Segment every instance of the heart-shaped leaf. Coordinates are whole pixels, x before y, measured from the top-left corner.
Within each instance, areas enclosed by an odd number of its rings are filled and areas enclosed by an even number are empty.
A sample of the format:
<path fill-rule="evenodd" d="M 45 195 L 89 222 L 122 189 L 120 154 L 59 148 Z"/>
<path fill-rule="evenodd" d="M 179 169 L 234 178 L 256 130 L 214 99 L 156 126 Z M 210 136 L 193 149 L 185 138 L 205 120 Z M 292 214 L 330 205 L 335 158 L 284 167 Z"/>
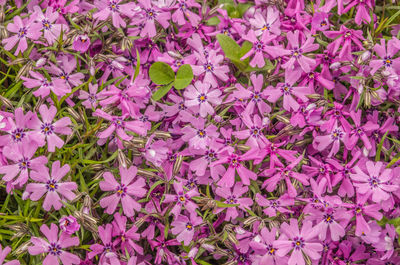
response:
<path fill-rule="evenodd" d="M 172 68 L 167 64 L 163 62 L 156 62 L 151 65 L 151 66 L 149 70 L 149 75 L 152 81 L 156 84 L 162 85 L 166 85 L 174 81 L 175 77 L 175 74 Z"/>
<path fill-rule="evenodd" d="M 185 64 L 178 69 L 174 83 L 174 87 L 179 90 L 182 89 L 186 88 L 192 81 L 193 79 L 193 73 L 191 65 Z"/>

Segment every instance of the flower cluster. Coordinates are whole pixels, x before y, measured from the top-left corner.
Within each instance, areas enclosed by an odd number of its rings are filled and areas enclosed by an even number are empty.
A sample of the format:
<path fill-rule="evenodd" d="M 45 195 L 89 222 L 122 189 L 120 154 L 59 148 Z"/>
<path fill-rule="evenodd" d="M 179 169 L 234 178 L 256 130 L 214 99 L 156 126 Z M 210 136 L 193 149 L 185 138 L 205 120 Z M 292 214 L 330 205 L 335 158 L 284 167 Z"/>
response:
<path fill-rule="evenodd" d="M 221 264 L 254 265 L 354 264 L 379 265 L 400 264 L 400 133 L 400 15 L 396 1 L 349 0 L 345 1 L 265 0 L 231 0 L 207 1 L 185 0 L 90 0 L 0 1 L 0 180 L 0 225 L 9 229 L 0 229 L 0 265 L 35 264 L 137 265 L 154 264 Z"/>

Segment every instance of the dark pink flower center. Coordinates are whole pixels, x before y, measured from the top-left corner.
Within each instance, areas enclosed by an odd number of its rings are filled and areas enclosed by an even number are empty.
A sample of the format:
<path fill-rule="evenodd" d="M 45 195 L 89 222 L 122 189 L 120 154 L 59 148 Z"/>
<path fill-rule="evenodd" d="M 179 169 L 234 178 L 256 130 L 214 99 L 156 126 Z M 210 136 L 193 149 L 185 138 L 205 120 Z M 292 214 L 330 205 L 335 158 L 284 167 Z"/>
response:
<path fill-rule="evenodd" d="M 19 128 L 15 129 L 15 130 L 11 132 L 12 140 L 13 138 L 14 142 L 21 142 L 24 138 L 26 134 L 25 135 L 24 129 L 20 128 Z"/>
<path fill-rule="evenodd" d="M 115 1 L 110 1 L 109 6 L 110 11 L 115 12 L 119 12 L 119 4 Z"/>
<path fill-rule="evenodd" d="M 205 70 L 205 71 L 209 72 L 213 72 L 214 68 L 213 64 L 212 64 L 209 62 L 208 62 L 203 65 L 203 66 Z"/>
<path fill-rule="evenodd" d="M 386 67 L 391 67 L 391 66 L 393 62 L 391 57 L 389 56 L 387 56 L 383 58 L 383 65 Z"/>
<path fill-rule="evenodd" d="M 46 186 L 47 190 L 50 191 L 55 192 L 53 191 L 57 190 L 58 186 L 57 182 L 55 180 L 51 179 L 52 180 L 47 181 Z"/>
<path fill-rule="evenodd" d="M 50 22 L 48 21 L 50 20 L 44 19 L 42 21 L 42 25 L 45 30 L 50 30 L 52 26 Z"/>
<path fill-rule="evenodd" d="M 40 128 L 42 133 L 45 135 L 49 135 L 53 134 L 54 130 L 54 128 L 53 124 L 49 123 L 43 123 Z"/>
<path fill-rule="evenodd" d="M 206 131 L 202 129 L 200 129 L 197 131 L 197 135 L 201 138 L 205 138 L 206 136 Z"/>
<path fill-rule="evenodd" d="M 237 199 L 235 195 L 233 195 L 229 196 L 226 200 L 226 203 L 229 204 L 235 204 L 237 203 Z"/>
<path fill-rule="evenodd" d="M 29 168 L 30 168 L 30 160 L 28 158 L 24 158 L 20 160 L 19 159 L 18 165 L 20 170 L 25 170 Z"/>
<path fill-rule="evenodd" d="M 344 133 L 338 128 L 336 129 L 334 129 L 331 135 L 332 140 L 336 141 L 341 140 L 344 135 Z"/>
<path fill-rule="evenodd" d="M 201 93 L 198 97 L 198 99 L 199 103 L 203 103 L 207 101 L 207 95 L 205 93 Z"/>
<path fill-rule="evenodd" d="M 373 177 L 370 177 L 368 181 L 371 187 L 374 188 L 378 188 L 380 184 L 380 180 L 375 176 L 371 176 Z"/>
<path fill-rule="evenodd" d="M 157 14 L 155 10 L 153 9 L 147 9 L 146 11 L 146 15 L 147 19 L 151 19 L 152 20 L 156 18 L 157 16 Z"/>
<path fill-rule="evenodd" d="M 25 27 L 21 28 L 20 27 L 18 34 L 18 38 L 24 38 L 27 34 L 27 28 Z"/>
<path fill-rule="evenodd" d="M 292 86 L 288 85 L 290 84 L 285 83 L 281 88 L 281 92 L 285 95 L 289 95 L 291 94 L 293 89 Z"/>
<path fill-rule="evenodd" d="M 305 243 L 304 239 L 301 237 L 294 237 L 293 240 L 292 245 L 295 250 L 300 250 L 304 247 Z"/>
<path fill-rule="evenodd" d="M 126 186 L 122 184 L 122 185 L 119 186 L 116 190 L 116 192 L 119 197 L 123 197 L 125 196 L 127 192 L 127 188 Z"/>
<path fill-rule="evenodd" d="M 49 247 L 48 246 L 48 251 L 51 255 L 58 256 L 61 254 L 61 247 L 56 243 L 51 243 Z"/>
<path fill-rule="evenodd" d="M 334 220 L 333 215 L 331 214 L 325 214 L 324 217 L 324 222 L 325 222 L 329 224 L 331 224 Z"/>

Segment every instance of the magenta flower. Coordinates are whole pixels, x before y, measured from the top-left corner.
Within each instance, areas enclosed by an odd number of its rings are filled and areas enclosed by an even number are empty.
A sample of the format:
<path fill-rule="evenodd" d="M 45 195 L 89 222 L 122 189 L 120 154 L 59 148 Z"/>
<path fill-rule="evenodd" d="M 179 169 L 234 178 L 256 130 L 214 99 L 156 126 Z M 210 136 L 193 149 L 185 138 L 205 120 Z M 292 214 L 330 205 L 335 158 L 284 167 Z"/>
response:
<path fill-rule="evenodd" d="M 33 114 L 30 110 L 25 115 L 22 108 L 16 108 L 14 116 L 15 120 L 10 117 L 7 118 L 8 125 L 1 130 L 7 132 L 8 135 L 0 135 L 0 145 L 3 146 L 8 145 L 12 147 L 19 145 L 23 145 L 29 143 L 35 139 L 31 137 L 31 132 L 27 130 L 27 126 Z"/>
<path fill-rule="evenodd" d="M 247 211 L 244 209 L 250 209 L 250 207 L 253 203 L 253 200 L 250 198 L 245 198 L 247 197 L 242 198 L 242 195 L 248 191 L 248 186 L 243 186 L 240 182 L 236 182 L 236 183 L 233 189 L 225 187 L 218 187 L 215 192 L 220 197 L 225 199 L 224 203 L 229 204 L 238 204 L 234 207 L 222 208 L 218 208 L 213 212 L 216 214 L 221 212 L 226 209 L 225 221 L 235 220 L 239 215 L 240 210 Z"/>
<path fill-rule="evenodd" d="M 28 47 L 27 38 L 34 40 L 38 40 L 42 35 L 40 31 L 42 26 L 39 24 L 34 22 L 34 17 L 29 19 L 22 20 L 18 15 L 14 17 L 13 23 L 9 23 L 7 26 L 7 30 L 11 32 L 17 34 L 3 40 L 2 43 L 4 45 L 4 49 L 8 51 L 10 50 L 18 44 L 16 51 L 15 50 L 14 55 L 18 55 L 21 50 L 22 54 Z"/>
<path fill-rule="evenodd" d="M 182 140 L 188 142 L 191 147 L 195 149 L 206 149 L 207 145 L 210 143 L 213 138 L 218 138 L 219 134 L 215 125 L 211 124 L 205 127 L 205 119 L 199 118 L 192 121 L 192 125 L 196 127 L 194 128 L 190 126 L 186 126 L 180 130 L 184 135 L 182 136 Z"/>
<path fill-rule="evenodd" d="M 121 178 L 121 183 L 118 183 L 110 172 L 103 173 L 104 180 L 99 183 L 101 190 L 106 191 L 113 193 L 113 194 L 103 198 L 100 201 L 100 206 L 107 209 L 104 211 L 109 214 L 113 214 L 118 206 L 119 202 L 121 202 L 124 213 L 127 217 L 132 217 L 135 211 L 140 211 L 141 205 L 134 198 L 139 198 L 143 197 L 146 193 L 146 189 L 143 187 L 146 185 L 145 181 L 142 177 L 136 178 L 137 169 L 134 165 L 127 169 L 121 166 L 120 165 L 119 170 Z"/>
<path fill-rule="evenodd" d="M 322 151 L 326 149 L 332 143 L 332 147 L 328 155 L 328 157 L 330 157 L 338 152 L 340 147 L 340 141 L 344 141 L 346 134 L 342 128 L 338 127 L 334 129 L 333 130 L 330 134 L 322 136 L 315 136 L 314 141 L 317 145 L 317 150 L 321 152 Z"/>
<path fill-rule="evenodd" d="M 140 135 L 146 135 L 146 130 L 142 121 L 124 121 L 129 116 L 127 114 L 120 116 L 113 116 L 103 111 L 103 110 L 98 109 L 92 114 L 105 119 L 111 122 L 110 126 L 105 130 L 99 133 L 98 136 L 100 138 L 106 138 L 110 137 L 113 132 L 116 131 L 116 134 L 123 140 L 128 140 L 133 139 L 131 135 L 126 134 L 125 130 L 130 131 L 136 133 Z"/>
<path fill-rule="evenodd" d="M 296 159 L 296 156 L 297 152 L 293 150 L 287 150 L 279 147 L 283 146 L 286 142 L 274 143 L 268 141 L 266 147 L 261 149 L 259 152 L 259 157 L 255 159 L 255 164 L 258 164 L 263 161 L 264 158 L 268 156 L 270 160 L 269 164 L 270 168 L 274 168 L 276 164 L 277 165 L 281 167 L 284 167 L 283 163 L 279 160 L 278 156 L 285 159 L 287 161 L 292 161 Z"/>
<path fill-rule="evenodd" d="M 190 215 L 190 219 L 186 216 L 182 215 L 178 215 L 175 219 L 171 224 L 172 228 L 171 230 L 172 234 L 177 235 L 176 240 L 179 242 L 183 242 L 184 245 L 187 246 L 191 243 L 195 234 L 195 227 L 199 225 L 203 222 L 202 218 L 195 215 Z"/>
<path fill-rule="evenodd" d="M 350 115 L 355 124 L 355 128 L 349 127 L 350 128 L 345 128 L 349 133 L 346 134 L 344 142 L 345 143 L 348 150 L 352 150 L 356 145 L 357 144 L 359 139 L 361 139 L 364 145 L 364 146 L 367 150 L 371 150 L 372 149 L 372 145 L 369 138 L 366 134 L 367 131 L 377 130 L 379 127 L 379 125 L 368 124 L 361 126 L 361 118 L 362 112 L 363 111 L 359 110 L 356 112 L 352 111 L 351 110 Z"/>
<path fill-rule="evenodd" d="M 317 62 L 313 59 L 304 55 L 304 54 L 318 49 L 319 45 L 314 43 L 314 37 L 308 37 L 301 45 L 299 42 L 299 32 L 297 29 L 296 31 L 287 33 L 287 37 L 289 44 L 286 50 L 278 47 L 273 47 L 268 48 L 281 56 L 286 55 L 290 56 L 289 60 L 281 66 L 285 69 L 287 69 L 292 73 L 297 63 L 303 71 L 307 73 L 310 72 L 313 67 Z"/>
<path fill-rule="evenodd" d="M 102 21 L 107 20 L 111 15 L 113 26 L 117 28 L 123 27 L 124 28 L 127 26 L 121 15 L 124 15 L 130 17 L 135 13 L 134 9 L 137 6 L 133 3 L 120 4 L 121 0 L 102 0 L 97 2 L 97 7 L 99 11 L 93 14 L 93 18 Z"/>
<path fill-rule="evenodd" d="M 199 111 L 201 117 L 205 118 L 208 114 L 213 116 L 214 112 L 214 108 L 210 104 L 216 105 L 220 105 L 222 101 L 219 97 L 222 93 L 218 89 L 210 91 L 210 83 L 203 83 L 199 81 L 195 81 L 197 82 L 193 85 L 189 85 L 185 90 L 184 95 L 188 100 L 185 101 L 185 106 L 191 109 L 195 112 Z"/>
<path fill-rule="evenodd" d="M 196 189 L 196 188 L 190 190 L 186 192 L 183 187 L 183 183 L 181 182 L 174 182 L 173 186 L 176 194 L 165 194 L 165 198 L 163 202 L 164 203 L 169 203 L 174 202 L 176 203 L 174 207 L 172 208 L 171 212 L 176 218 L 181 212 L 183 207 L 191 214 L 196 214 L 195 210 L 199 207 L 190 199 L 195 196 L 196 196 L 200 195 L 199 194 Z"/>
<path fill-rule="evenodd" d="M 261 40 L 258 39 L 255 32 L 253 30 L 249 30 L 247 34 L 248 35 L 243 36 L 242 38 L 252 43 L 253 44 L 251 50 L 241 57 L 241 61 L 247 58 L 253 54 L 255 54 L 253 58 L 250 62 L 250 66 L 255 67 L 261 68 L 265 66 L 264 53 L 267 53 L 274 57 L 275 53 L 271 53 L 270 46 L 267 46 L 267 44 L 276 38 L 276 35 L 265 33 L 261 36 Z"/>
<path fill-rule="evenodd" d="M 263 209 L 263 211 L 267 216 L 272 217 L 276 216 L 277 212 L 284 213 L 292 213 L 292 211 L 288 209 L 287 210 L 287 206 L 291 206 L 294 205 L 294 199 L 289 196 L 286 194 L 282 195 L 280 198 L 276 199 L 268 199 L 261 195 L 261 194 L 257 193 L 255 201 L 259 205 L 266 208 Z"/>
<path fill-rule="evenodd" d="M 277 255 L 277 249 L 276 245 L 277 239 L 276 241 L 277 229 L 272 227 L 271 231 L 264 227 L 257 236 L 254 240 L 249 243 L 250 247 L 255 250 L 256 254 L 261 256 L 259 260 L 259 265 L 269 264 L 271 265 L 288 264 L 288 258 L 285 256 L 281 257 Z M 283 239 L 282 234 L 279 239 Z"/>
<path fill-rule="evenodd" d="M 326 238 L 328 229 L 329 227 L 330 237 L 333 241 L 339 241 L 341 237 L 345 236 L 345 228 L 350 218 L 346 212 L 343 209 L 337 210 L 330 208 L 323 212 L 318 212 L 318 220 L 316 225 L 313 229 L 318 235 L 319 240 L 324 241 Z"/>
<path fill-rule="evenodd" d="M 80 94 L 78 98 L 85 101 L 81 102 L 83 103 L 81 104 L 87 108 L 96 108 L 98 104 L 98 101 L 101 97 L 100 93 L 97 93 L 98 89 L 98 85 L 96 84 L 91 84 L 90 82 L 89 87 L 89 92 L 83 91 L 85 90 L 80 90 Z"/>
<path fill-rule="evenodd" d="M 72 129 L 68 127 L 71 123 L 70 117 L 64 117 L 53 123 L 54 118 L 57 113 L 57 108 L 52 105 L 49 109 L 46 105 L 42 105 L 38 108 L 42 118 L 42 122 L 35 114 L 27 125 L 33 130 L 32 135 L 40 147 L 44 146 L 47 139 L 48 149 L 49 152 L 55 152 L 55 147 L 60 148 L 64 145 L 64 141 L 56 134 L 68 135 L 72 133 Z"/>
<path fill-rule="evenodd" d="M 267 169 L 263 172 L 267 177 L 272 176 L 263 183 L 262 187 L 266 187 L 267 191 L 271 192 L 275 190 L 278 183 L 283 179 L 286 183 L 288 194 L 291 198 L 297 197 L 297 191 L 293 185 L 290 178 L 293 178 L 297 180 L 301 183 L 305 185 L 309 185 L 308 179 L 310 178 L 306 175 L 293 170 L 300 162 L 304 157 L 301 155 L 289 165 L 283 168 L 273 168 Z"/>
<path fill-rule="evenodd" d="M 80 225 L 75 217 L 71 216 L 63 216 L 59 221 L 59 225 L 61 229 L 64 233 L 70 234 L 70 235 L 74 233 L 80 229 Z"/>
<path fill-rule="evenodd" d="M 228 164 L 228 167 L 225 173 L 219 181 L 218 185 L 222 187 L 233 187 L 235 182 L 235 176 L 237 172 L 241 179 L 244 185 L 250 185 L 250 179 L 255 180 L 257 179 L 257 174 L 254 172 L 246 168 L 241 162 L 249 160 L 252 160 L 258 156 L 258 152 L 256 149 L 252 149 L 246 153 L 241 155 L 234 153 L 230 152 L 216 161 L 212 163 L 213 165 Z"/>
<path fill-rule="evenodd" d="M 45 98 L 49 95 L 51 90 L 56 96 L 63 96 L 72 91 L 66 86 L 65 82 L 59 79 L 53 79 L 50 81 L 42 75 L 40 73 L 33 71 L 29 71 L 30 75 L 34 78 L 21 77 L 25 82 L 24 81 L 24 86 L 28 88 L 34 88 L 38 87 L 39 88 L 35 91 L 33 93 L 34 96 L 39 97 Z"/>
<path fill-rule="evenodd" d="M 143 256 L 143 248 L 134 242 L 140 240 L 140 234 L 135 232 L 139 229 L 135 226 L 132 226 L 128 231 L 126 226 L 127 222 L 127 218 L 125 216 L 121 216 L 118 212 L 114 214 L 114 220 L 112 224 L 113 226 L 113 234 L 112 232 L 113 237 L 117 237 L 113 242 L 113 247 L 117 248 L 119 244 L 121 249 L 124 253 L 126 249 L 131 255 L 136 252 Z"/>
<path fill-rule="evenodd" d="M 353 0 L 351 1 L 344 1 L 348 4 L 347 5 L 344 9 L 339 12 L 340 15 L 343 14 L 347 13 L 351 8 L 356 7 L 357 13 L 356 13 L 354 21 L 359 25 L 363 22 L 366 24 L 370 23 L 371 19 L 370 13 L 369 10 L 374 8 L 375 2 L 376 1 L 366 0 Z M 343 0 L 340 0 L 339 3 L 342 3 Z"/>
<path fill-rule="evenodd" d="M 169 264 L 173 264 L 174 261 L 176 261 L 176 257 L 174 253 L 173 253 L 167 248 L 170 246 L 175 246 L 182 245 L 176 239 L 166 240 L 163 232 L 154 240 L 149 240 L 149 243 L 153 251 L 155 248 L 157 252 L 154 260 L 155 264 L 162 264 L 163 260 L 167 262 Z"/>
<path fill-rule="evenodd" d="M 362 44 L 360 40 L 364 40 L 361 30 L 357 30 L 349 29 L 343 25 L 340 27 L 340 31 L 325 31 L 323 32 L 325 36 L 331 39 L 335 40 L 328 44 L 327 49 L 331 54 L 335 54 L 339 49 L 341 47 L 338 58 L 340 58 L 343 60 L 353 60 L 352 49 L 352 42 L 357 46 L 354 46 L 362 50 L 364 49 Z"/>
<path fill-rule="evenodd" d="M 264 124 L 259 115 L 254 115 L 253 118 L 253 122 L 251 119 L 248 115 L 244 114 L 242 118 L 243 123 L 246 125 L 247 129 L 239 131 L 233 132 L 233 135 L 237 137 L 239 139 L 247 139 L 246 144 L 252 148 L 261 148 L 265 147 L 268 141 L 264 135 L 263 131 L 266 124 Z"/>
<path fill-rule="evenodd" d="M 374 164 L 372 161 L 368 161 L 364 164 L 369 174 L 367 174 L 357 166 L 354 167 L 356 174 L 350 174 L 351 178 L 356 181 L 353 185 L 357 188 L 357 192 L 368 198 L 372 195 L 372 201 L 379 203 L 386 200 L 390 198 L 390 194 L 388 193 L 398 190 L 398 186 L 391 184 L 392 174 L 392 170 L 382 167 L 385 165 L 379 161 Z"/>
<path fill-rule="evenodd" d="M 278 248 L 277 255 L 281 257 L 285 256 L 289 251 L 293 250 L 291 255 L 288 261 L 288 265 L 297 265 L 305 264 L 303 253 L 308 256 L 312 260 L 318 260 L 321 256 L 319 252 L 321 252 L 323 248 L 321 244 L 312 241 L 316 234 L 313 230 L 312 223 L 308 221 L 303 222 L 301 232 L 299 231 L 298 224 L 297 220 L 292 218 L 289 226 L 286 222 L 281 225 L 281 231 L 289 238 L 285 239 L 280 239 L 276 241 L 274 245 Z"/>
<path fill-rule="evenodd" d="M 213 88 L 218 87 L 218 83 L 216 77 L 225 83 L 229 78 L 227 74 L 229 71 L 229 67 L 226 65 L 221 65 L 222 61 L 224 60 L 224 56 L 220 54 L 218 56 L 215 50 L 210 50 L 207 57 L 203 54 L 195 53 L 198 61 L 196 65 L 191 65 L 193 70 L 194 75 L 198 76 L 205 73 L 204 77 L 203 82 L 209 82 Z"/>
<path fill-rule="evenodd" d="M 11 248 L 8 246 L 3 249 L 2 248 L 1 244 L 0 247 L 0 265 L 20 265 L 20 262 L 17 260 L 13 260 L 4 263 L 4 261 L 7 256 L 11 251 Z"/>
<path fill-rule="evenodd" d="M 386 71 L 389 71 L 390 73 L 394 73 L 396 68 L 397 70 L 400 66 L 400 59 L 398 58 L 394 58 L 395 54 L 399 51 L 400 47 L 400 45 L 398 45 L 398 40 L 396 39 L 390 39 L 387 44 L 387 50 L 385 44 L 385 39 L 381 39 L 380 45 L 379 43 L 375 44 L 374 49 L 374 50 L 380 58 L 381 59 L 375 59 L 371 60 L 369 65 L 372 67 L 371 72 L 372 76 L 379 69 L 384 66 Z"/>
<path fill-rule="evenodd" d="M 91 45 L 90 39 L 87 34 L 82 34 L 84 35 L 79 35 L 75 37 L 73 44 L 73 48 L 74 50 L 79 52 L 84 53 L 89 49 L 90 43 Z"/>
<path fill-rule="evenodd" d="M 34 171 L 31 172 L 31 178 L 40 183 L 29 183 L 27 186 L 25 191 L 29 194 L 29 198 L 33 201 L 37 201 L 42 198 L 44 194 L 46 194 L 45 198 L 43 202 L 43 209 L 49 212 L 53 206 L 55 210 L 59 210 L 63 205 L 62 200 L 71 200 L 75 199 L 76 195 L 71 191 L 79 188 L 75 182 L 59 182 L 70 170 L 70 166 L 66 164 L 62 167 L 60 167 L 60 161 L 55 161 L 52 165 L 52 170 L 50 176 L 48 169 L 38 172 Z"/>
<path fill-rule="evenodd" d="M 49 62 L 49 66 L 44 67 L 48 70 L 48 72 L 59 77 L 54 80 L 59 80 L 63 81 L 66 86 L 70 89 L 77 86 L 81 85 L 83 83 L 81 79 L 85 78 L 84 77 L 84 74 L 80 72 L 74 73 L 72 72 L 75 70 L 76 66 L 76 59 L 73 57 L 69 57 L 65 55 L 58 59 L 61 64 L 61 66 L 57 65 L 53 65 L 55 64 Z M 69 90 L 68 94 L 71 91 Z"/>
<path fill-rule="evenodd" d="M 99 236 L 102 241 L 103 245 L 99 244 L 92 244 L 89 249 L 93 250 L 89 253 L 88 252 L 88 256 L 91 260 L 94 256 L 101 254 L 100 256 L 99 263 L 101 265 L 106 265 L 110 264 L 115 265 L 121 265 L 118 255 L 115 251 L 115 247 L 114 249 L 112 239 L 112 234 L 113 226 L 110 224 L 106 224 L 105 227 L 101 226 L 98 228 Z"/>
<path fill-rule="evenodd" d="M 28 181 L 29 177 L 29 172 L 32 171 L 40 172 L 46 168 L 45 165 L 48 161 L 45 156 L 40 156 L 33 158 L 34 155 L 37 149 L 37 145 L 33 141 L 29 144 L 20 145 L 15 148 L 11 148 L 7 145 L 2 151 L 5 157 L 15 162 L 14 164 L 5 165 L 0 167 L 0 174 L 5 174 L 3 180 L 7 182 L 12 181 L 12 185 L 24 185 Z"/>
<path fill-rule="evenodd" d="M 155 22 L 157 21 L 163 28 L 167 28 L 169 25 L 169 21 L 171 17 L 170 12 L 167 12 L 153 3 L 153 1 L 149 0 L 138 0 L 140 6 L 139 18 L 134 18 L 131 23 L 139 24 L 141 29 L 140 36 L 144 37 L 148 36 L 150 39 L 156 35 L 156 29 Z"/>
<path fill-rule="evenodd" d="M 179 25 L 184 25 L 186 22 L 185 16 L 187 18 L 192 26 L 197 26 L 201 20 L 201 17 L 197 14 L 191 11 L 190 8 L 194 7 L 195 8 L 201 8 L 200 4 L 193 0 L 179 0 L 177 1 L 176 1 L 175 5 L 170 8 L 175 9 L 175 12 L 172 13 L 172 21 L 178 24 Z"/>
<path fill-rule="evenodd" d="M 272 6 L 268 6 L 267 9 L 266 15 L 265 15 L 261 12 L 255 12 L 254 14 L 254 18 L 249 19 L 250 24 L 254 27 L 256 36 L 258 36 L 269 33 L 279 36 L 281 33 L 280 27 L 279 12 L 276 8 Z"/>
<path fill-rule="evenodd" d="M 59 13 L 57 12 L 53 12 L 53 8 L 49 6 L 46 10 L 45 14 L 44 14 L 39 6 L 34 6 L 34 10 L 36 14 L 36 22 L 37 22 L 42 25 L 42 28 L 44 33 L 44 37 L 47 41 L 49 45 L 51 45 L 56 41 L 57 41 L 60 35 L 62 29 L 62 25 L 61 24 L 57 24 L 53 23 L 58 19 Z M 67 28 L 64 25 L 64 29 Z"/>
<path fill-rule="evenodd" d="M 285 83 L 278 83 L 275 89 L 270 86 L 263 91 L 263 96 L 267 97 L 267 100 L 274 103 L 283 95 L 283 106 L 285 110 L 290 111 L 292 108 L 295 112 L 300 108 L 300 104 L 293 97 L 293 95 L 300 99 L 303 103 L 308 101 L 307 94 L 311 94 L 308 88 L 304 87 L 294 86 L 294 85 L 298 79 L 298 75 L 289 73 L 287 70 L 285 73 Z"/>
<path fill-rule="evenodd" d="M 50 228 L 44 224 L 40 227 L 40 231 L 44 234 L 47 240 L 40 238 L 36 237 L 32 237 L 31 240 L 33 246 L 28 247 L 29 255 L 38 255 L 44 253 L 48 254 L 43 261 L 43 265 L 51 265 L 60 264 L 60 260 L 64 265 L 69 264 L 80 264 L 80 258 L 77 256 L 64 250 L 66 248 L 74 246 L 79 246 L 79 237 L 70 237 L 70 235 L 66 233 L 61 233 L 59 236 L 59 231 L 58 226 L 52 223 Z"/>

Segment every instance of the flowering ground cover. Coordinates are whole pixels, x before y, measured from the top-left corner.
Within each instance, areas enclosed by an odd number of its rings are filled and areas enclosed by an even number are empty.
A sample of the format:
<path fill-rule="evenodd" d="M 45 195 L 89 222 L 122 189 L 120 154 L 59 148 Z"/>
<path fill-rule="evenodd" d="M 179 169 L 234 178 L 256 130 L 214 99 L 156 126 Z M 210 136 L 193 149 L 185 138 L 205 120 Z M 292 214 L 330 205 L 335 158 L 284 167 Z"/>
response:
<path fill-rule="evenodd" d="M 400 6 L 398 0 L 318 0 L 314 1 L 294 0 L 48 0 L 10 1 L 0 0 L 0 264 L 54 265 L 58 264 L 143 265 L 149 264 L 192 265 L 275 265 L 335 264 L 400 265 L 400 135 Z"/>

